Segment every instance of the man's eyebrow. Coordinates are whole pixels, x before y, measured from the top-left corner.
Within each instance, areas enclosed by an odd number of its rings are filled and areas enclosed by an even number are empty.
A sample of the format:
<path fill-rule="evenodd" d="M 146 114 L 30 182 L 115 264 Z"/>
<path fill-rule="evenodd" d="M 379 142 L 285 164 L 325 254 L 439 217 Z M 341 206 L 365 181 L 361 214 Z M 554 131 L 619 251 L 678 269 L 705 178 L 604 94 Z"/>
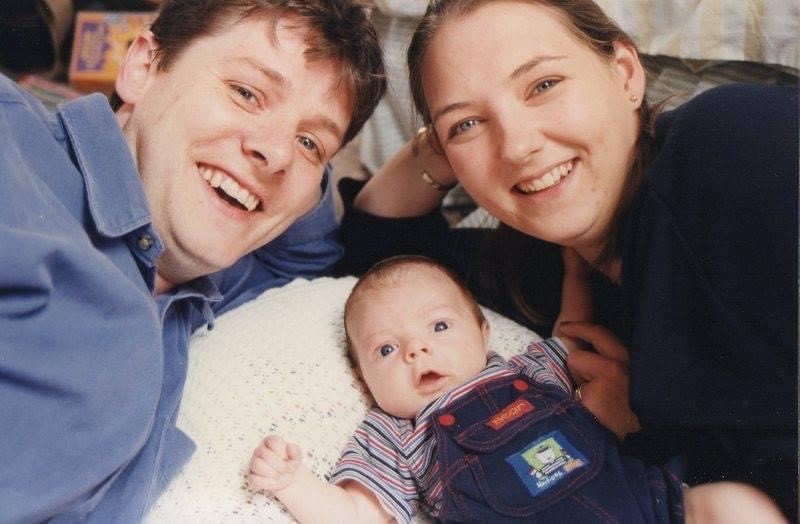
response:
<path fill-rule="evenodd" d="M 512 81 L 517 79 L 532 69 L 544 62 L 559 60 L 566 58 L 565 56 L 536 56 L 514 69 L 514 70 L 509 76 L 509 80 Z M 442 116 L 448 113 L 468 106 L 468 102 L 457 102 L 447 105 L 432 115 L 431 120 L 433 124 Z"/>
<path fill-rule="evenodd" d="M 262 64 L 250 57 L 243 57 L 236 59 L 261 73 L 282 90 L 290 90 L 291 84 L 287 78 L 279 72 Z M 310 119 L 308 122 L 311 126 L 323 128 L 331 132 L 340 142 L 344 135 L 344 130 L 335 122 L 331 119 L 323 115 Z"/>
<path fill-rule="evenodd" d="M 308 120 L 308 124 L 312 127 L 320 127 L 325 129 L 331 133 L 341 142 L 343 138 L 344 132 L 336 122 L 328 117 L 323 115 L 319 115 Z"/>
<path fill-rule="evenodd" d="M 242 57 L 237 59 L 237 61 L 241 62 L 263 74 L 266 77 L 272 82 L 278 85 L 282 90 L 290 90 L 291 85 L 287 78 L 279 72 L 249 57 Z"/>

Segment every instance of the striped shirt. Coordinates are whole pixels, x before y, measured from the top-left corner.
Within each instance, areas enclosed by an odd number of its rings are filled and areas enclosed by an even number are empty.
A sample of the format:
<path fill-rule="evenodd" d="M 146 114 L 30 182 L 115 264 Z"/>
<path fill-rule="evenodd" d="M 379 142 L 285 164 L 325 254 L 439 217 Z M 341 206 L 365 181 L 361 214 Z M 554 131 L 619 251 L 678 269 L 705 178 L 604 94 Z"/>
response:
<path fill-rule="evenodd" d="M 565 362 L 567 351 L 559 339 L 552 338 L 530 344 L 525 353 L 513 357 L 507 361 L 498 354 L 490 352 L 486 367 L 471 380 L 447 393 L 421 410 L 414 420 L 402 419 L 390 415 L 376 407 L 369 412 L 347 444 L 330 477 L 330 482 L 336 484 L 352 480 L 360 483 L 374 494 L 386 511 L 393 515 L 398 522 L 409 522 L 412 516 L 420 509 L 436 517 L 441 506 L 442 490 L 438 464 L 435 459 L 436 444 L 430 421 L 432 413 L 469 393 L 473 388 L 496 378 L 523 373 L 539 383 L 558 386 L 568 392 L 572 392 L 572 382 L 566 370 Z"/>

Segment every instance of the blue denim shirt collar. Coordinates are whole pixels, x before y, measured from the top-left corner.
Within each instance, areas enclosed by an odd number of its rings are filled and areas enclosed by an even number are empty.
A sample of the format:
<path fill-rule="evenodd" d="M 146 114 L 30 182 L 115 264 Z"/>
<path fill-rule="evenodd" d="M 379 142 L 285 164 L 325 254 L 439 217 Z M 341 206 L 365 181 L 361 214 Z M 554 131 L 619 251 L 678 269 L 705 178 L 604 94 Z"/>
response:
<path fill-rule="evenodd" d="M 89 209 L 98 232 L 109 237 L 120 237 L 149 224 L 151 220 L 149 209 L 136 165 L 121 130 L 117 134 L 108 130 L 121 129 L 104 95 L 97 93 L 62 105 L 59 112 L 70 140 L 79 168 L 85 179 Z"/>
<path fill-rule="evenodd" d="M 101 94 L 96 93 L 61 105 L 59 111 L 77 163 L 85 182 L 88 207 L 98 233 L 107 237 L 116 238 L 139 232 L 149 235 L 153 244 L 145 255 L 134 247 L 140 235 L 132 235 L 130 240 L 134 253 L 153 269 L 156 259 L 164 250 L 163 244 L 152 226 L 150 212 L 138 170 L 118 122 L 105 97 Z M 222 296 L 215 284 L 208 277 L 200 277 L 174 290 L 170 302 L 182 298 L 199 298 L 205 300 L 197 304 L 208 322 L 213 322 L 214 316 L 207 302 L 221 301 Z M 147 275 L 148 285 L 152 286 L 152 275 Z"/>

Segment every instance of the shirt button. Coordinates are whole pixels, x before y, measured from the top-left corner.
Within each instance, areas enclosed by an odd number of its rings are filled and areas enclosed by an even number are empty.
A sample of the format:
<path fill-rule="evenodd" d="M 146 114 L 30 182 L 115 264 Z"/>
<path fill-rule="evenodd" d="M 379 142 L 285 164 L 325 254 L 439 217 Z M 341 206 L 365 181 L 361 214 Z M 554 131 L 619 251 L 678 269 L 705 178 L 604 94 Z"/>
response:
<path fill-rule="evenodd" d="M 513 382 L 513 387 L 517 390 L 521 392 L 525 391 L 529 388 L 528 383 L 521 379 L 515 379 Z"/>
<path fill-rule="evenodd" d="M 441 426 L 446 427 L 452 426 L 455 422 L 455 417 L 451 414 L 447 413 L 442 415 L 438 417 L 438 422 L 439 422 Z"/>
<path fill-rule="evenodd" d="M 140 236 L 137 241 L 138 248 L 142 251 L 148 251 L 153 245 L 153 240 L 150 235 L 145 233 Z"/>

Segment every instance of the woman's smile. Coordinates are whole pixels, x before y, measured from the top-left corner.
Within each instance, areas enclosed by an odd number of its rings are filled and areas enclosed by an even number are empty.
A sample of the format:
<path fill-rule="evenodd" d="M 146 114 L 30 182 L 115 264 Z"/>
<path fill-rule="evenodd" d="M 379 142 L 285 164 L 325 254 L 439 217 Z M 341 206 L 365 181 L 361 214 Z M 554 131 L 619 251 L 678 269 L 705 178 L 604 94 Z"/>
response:
<path fill-rule="evenodd" d="M 531 194 L 540 192 L 557 185 L 572 172 L 574 164 L 572 160 L 560 164 L 549 170 L 543 175 L 521 181 L 514 186 L 515 190 L 524 194 Z"/>

